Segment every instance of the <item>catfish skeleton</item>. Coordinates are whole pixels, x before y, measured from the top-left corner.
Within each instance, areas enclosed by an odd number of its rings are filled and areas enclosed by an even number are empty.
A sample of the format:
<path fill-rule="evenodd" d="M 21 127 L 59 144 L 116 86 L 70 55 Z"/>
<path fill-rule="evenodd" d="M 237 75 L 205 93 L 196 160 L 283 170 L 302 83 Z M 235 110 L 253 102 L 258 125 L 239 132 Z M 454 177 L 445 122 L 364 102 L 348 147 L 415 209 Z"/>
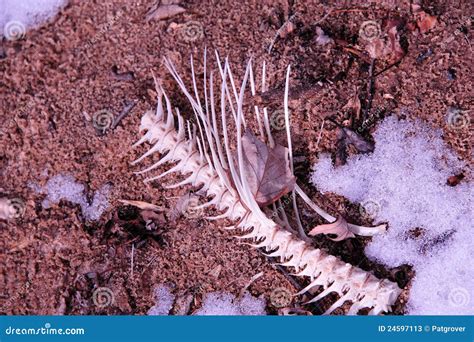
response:
<path fill-rule="evenodd" d="M 146 142 L 153 145 L 145 154 L 132 163 L 136 164 L 156 152 L 160 153 L 161 159 L 153 165 L 138 173 L 146 173 L 168 162 L 176 164 L 162 174 L 148 178 L 146 182 L 160 179 L 172 173 L 180 173 L 186 176 L 184 180 L 166 188 L 174 188 L 186 185 L 199 186 L 213 199 L 199 207 L 214 206 L 224 213 L 208 219 L 216 220 L 225 218 L 238 223 L 225 229 L 238 230 L 242 233 L 236 237 L 247 241 L 256 248 L 261 248 L 267 256 L 278 258 L 281 265 L 293 268 L 297 277 L 309 277 L 310 283 L 298 295 L 319 287 L 324 290 L 307 303 L 316 302 L 332 292 L 338 293 L 339 299 L 324 313 L 328 314 L 348 301 L 352 303 L 348 313 L 356 315 L 361 308 L 371 308 L 371 315 L 389 311 L 402 290 L 394 283 L 385 279 L 379 279 L 370 273 L 344 262 L 320 249 L 313 247 L 305 234 L 300 221 L 296 201 L 297 194 L 317 213 L 330 223 L 337 220 L 314 203 L 309 198 L 297 184 L 291 192 L 292 200 L 298 229 L 294 230 L 289 225 L 286 215 L 278 210 L 275 220 L 270 219 L 258 204 L 250 188 L 245 169 L 242 136 L 242 128 L 246 129 L 247 125 L 243 112 L 244 94 L 249 80 L 252 96 L 256 93 L 251 61 L 249 61 L 241 87 L 238 93 L 227 58 L 223 66 L 217 53 L 216 57 L 220 78 L 220 97 L 216 99 L 214 89 L 214 72 L 207 73 L 207 56 L 205 52 L 204 57 L 204 104 L 202 104 L 197 87 L 193 61 L 191 56 L 192 78 L 194 97 L 188 90 L 172 63 L 165 58 L 165 64 L 192 106 L 197 124 L 186 123 L 177 108 L 174 116 L 171 103 L 161 84 L 157 81 L 158 103 L 156 112 L 149 111 L 142 117 L 140 131 L 147 131 L 134 146 L 138 146 Z M 267 107 L 262 110 L 255 104 L 254 109 L 261 137 L 271 148 L 275 145 L 270 129 Z M 284 103 L 285 123 L 288 142 L 288 154 L 289 166 L 293 174 L 292 149 L 289 121 L 288 99 L 290 67 L 287 69 Z M 348 231 L 343 238 L 356 234 L 368 236 L 385 231 L 385 225 L 371 228 L 347 224 Z M 236 149 L 231 151 L 227 120 L 229 109 L 236 127 Z M 262 93 L 265 89 L 265 63 L 262 72 Z M 216 112 L 220 109 L 221 132 L 220 133 Z M 216 107 L 216 100 L 220 102 L 220 108 Z M 175 130 L 175 119 L 179 121 Z"/>

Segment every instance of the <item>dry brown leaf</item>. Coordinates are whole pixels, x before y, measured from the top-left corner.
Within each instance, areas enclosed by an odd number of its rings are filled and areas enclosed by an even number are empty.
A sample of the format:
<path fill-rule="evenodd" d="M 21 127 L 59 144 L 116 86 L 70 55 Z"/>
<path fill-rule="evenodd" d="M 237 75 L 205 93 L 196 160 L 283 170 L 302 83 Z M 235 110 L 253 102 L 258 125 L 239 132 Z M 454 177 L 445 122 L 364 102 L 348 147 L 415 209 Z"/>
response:
<path fill-rule="evenodd" d="M 319 225 L 314 228 L 308 233 L 311 237 L 320 234 L 333 234 L 337 236 L 331 239 L 335 241 L 340 241 L 349 238 L 354 237 L 354 234 L 349 230 L 347 221 L 340 215 L 335 222 L 327 224 Z"/>
<path fill-rule="evenodd" d="M 213 277 L 217 279 L 218 277 L 219 279 L 219 276 L 222 270 L 222 266 L 221 265 L 217 265 L 216 267 L 211 270 L 208 274 Z"/>
<path fill-rule="evenodd" d="M 357 93 L 352 97 L 351 97 L 344 107 L 341 109 L 351 111 L 351 114 L 355 116 L 357 120 L 360 118 L 361 107 L 361 103 L 358 95 Z"/>
<path fill-rule="evenodd" d="M 289 35 L 290 33 L 294 31 L 295 27 L 295 26 L 291 21 L 287 21 L 281 28 L 279 32 L 279 35 L 282 39 Z"/>
<path fill-rule="evenodd" d="M 165 208 L 155 205 L 151 203 L 140 201 L 130 200 L 126 200 L 120 199 L 119 202 L 120 202 L 127 205 L 131 205 L 143 210 L 159 211 L 163 211 L 166 209 Z"/>
<path fill-rule="evenodd" d="M 151 221 L 156 222 L 163 223 L 166 221 L 163 213 L 157 213 L 156 211 L 152 210 L 142 210 L 140 214 L 144 221 L 146 222 Z"/>
<path fill-rule="evenodd" d="M 390 51 L 396 61 L 400 60 L 406 53 L 405 52 L 402 47 L 400 43 L 400 36 L 398 31 L 398 27 L 401 23 L 401 21 L 399 20 L 390 20 L 387 24 L 387 32 L 388 34 Z"/>
<path fill-rule="evenodd" d="M 349 144 L 353 145 L 358 151 L 359 152 L 365 153 L 372 152 L 375 148 L 374 144 L 364 139 L 362 136 L 348 128 L 344 127 L 345 128 L 342 128 L 346 138 L 346 143 Z"/>
<path fill-rule="evenodd" d="M 176 297 L 175 302 L 172 309 L 171 310 L 171 314 L 175 316 L 181 316 L 188 315 L 191 309 L 192 304 L 194 300 L 194 295 L 191 293 L 185 292 L 184 294 L 178 295 Z"/>
<path fill-rule="evenodd" d="M 335 163 L 335 167 L 341 166 L 345 164 L 347 160 L 347 144 L 346 137 L 342 129 L 338 129 L 338 136 L 336 144 Z"/>
<path fill-rule="evenodd" d="M 289 164 L 288 153 L 288 149 L 280 145 L 271 148 L 257 138 L 250 130 L 246 130 L 242 138 L 242 143 L 244 163 L 244 172 L 252 193 L 255 199 L 260 206 L 265 206 L 274 202 L 284 195 L 293 190 L 295 185 L 295 178 L 292 173 Z"/>
<path fill-rule="evenodd" d="M 406 55 L 406 51 L 401 47 L 400 40 L 399 27 L 403 26 L 404 22 L 400 19 L 393 19 L 388 21 L 385 27 L 384 31 L 385 35 L 376 38 L 371 41 L 366 45 L 365 49 L 369 54 L 372 59 L 380 59 L 386 56 L 391 56 L 391 60 L 397 61 Z"/>
<path fill-rule="evenodd" d="M 416 21 L 417 25 L 420 30 L 421 34 L 427 32 L 436 26 L 438 22 L 436 16 L 429 15 L 429 14 L 421 10 L 420 12 L 416 13 L 416 17 L 417 17 Z"/>
<path fill-rule="evenodd" d="M 174 4 L 170 4 L 170 5 L 153 6 L 150 10 L 146 15 L 146 21 L 155 20 L 161 20 L 169 18 L 182 13 L 186 11 L 187 10 L 182 7 Z"/>

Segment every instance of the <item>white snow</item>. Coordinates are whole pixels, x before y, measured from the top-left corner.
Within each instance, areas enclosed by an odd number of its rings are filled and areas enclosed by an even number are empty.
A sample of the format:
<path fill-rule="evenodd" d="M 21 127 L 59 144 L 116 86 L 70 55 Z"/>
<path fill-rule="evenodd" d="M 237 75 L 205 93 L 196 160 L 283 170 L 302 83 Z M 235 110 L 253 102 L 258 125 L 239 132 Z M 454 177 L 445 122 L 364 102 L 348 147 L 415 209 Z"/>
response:
<path fill-rule="evenodd" d="M 220 292 L 214 292 L 206 294 L 201 308 L 195 312 L 195 315 L 227 315 L 231 316 L 240 315 L 266 315 L 265 306 L 266 304 L 264 298 L 257 298 L 246 292 L 241 298 L 237 298 L 232 294 Z"/>
<path fill-rule="evenodd" d="M 155 305 L 149 309 L 147 315 L 168 315 L 173 305 L 175 298 L 171 291 L 171 287 L 167 285 L 160 285 L 155 288 L 154 292 L 155 300 Z"/>
<path fill-rule="evenodd" d="M 55 16 L 60 9 L 67 4 L 68 0 L 0 0 L 0 36 L 4 36 L 8 39 L 14 40 L 19 39 L 24 36 L 28 28 L 34 28 L 39 26 L 51 18 Z"/>
<path fill-rule="evenodd" d="M 36 192 L 46 194 L 46 198 L 42 201 L 42 208 L 49 208 L 52 203 L 58 203 L 63 199 L 79 205 L 81 205 L 82 213 L 87 220 L 98 220 L 104 211 L 108 208 L 109 204 L 108 198 L 112 186 L 106 184 L 94 193 L 92 203 L 89 203 L 84 191 L 85 189 L 84 185 L 77 183 L 74 177 L 70 175 L 65 175 L 59 174 L 49 179 L 44 187 L 40 187 L 37 185 L 30 185 Z"/>
<path fill-rule="evenodd" d="M 389 228 L 386 234 L 374 237 L 366 249 L 367 256 L 392 267 L 406 263 L 414 266 L 416 273 L 409 296 L 408 308 L 409 314 L 432 314 L 437 315 L 474 314 L 474 269 L 472 262 L 474 255 L 474 217 L 472 208 L 474 193 L 472 184 L 465 181 L 454 187 L 447 186 L 447 178 L 460 172 L 463 165 L 444 143 L 440 132 L 418 121 L 399 121 L 391 116 L 381 123 L 374 135 L 376 146 L 373 154 L 354 156 L 344 165 L 335 169 L 332 165 L 330 157 L 325 154 L 315 166 L 311 181 L 322 191 L 337 193 L 369 207 L 375 223 L 388 222 Z M 416 238 L 412 232 L 416 227 L 422 234 Z"/>

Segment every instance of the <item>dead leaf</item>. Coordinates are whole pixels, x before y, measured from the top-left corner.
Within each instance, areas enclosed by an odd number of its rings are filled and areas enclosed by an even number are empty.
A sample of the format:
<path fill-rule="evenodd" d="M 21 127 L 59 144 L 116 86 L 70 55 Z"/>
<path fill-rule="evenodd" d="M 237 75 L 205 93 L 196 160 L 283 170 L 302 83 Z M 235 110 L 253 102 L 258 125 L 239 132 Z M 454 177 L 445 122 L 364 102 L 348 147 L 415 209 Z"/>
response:
<path fill-rule="evenodd" d="M 341 109 L 345 110 L 349 110 L 351 113 L 351 114 L 355 116 L 358 121 L 360 117 L 361 105 L 361 103 L 358 95 L 357 93 L 352 97 L 351 97 L 344 107 Z"/>
<path fill-rule="evenodd" d="M 127 205 L 131 205 L 139 208 L 143 210 L 159 211 L 163 211 L 166 209 L 162 207 L 160 207 L 151 203 L 140 201 L 130 200 L 126 200 L 120 199 L 119 202 L 120 202 Z"/>
<path fill-rule="evenodd" d="M 372 59 L 381 59 L 384 57 L 389 56 L 393 61 L 397 61 L 406 55 L 406 51 L 402 47 L 400 43 L 400 36 L 399 29 L 405 25 L 405 22 L 401 18 L 388 20 L 384 28 L 384 34 L 372 40 L 366 45 L 365 49 L 368 53 Z"/>
<path fill-rule="evenodd" d="M 191 309 L 192 304 L 194 299 L 194 295 L 191 293 L 185 292 L 185 293 L 176 297 L 173 307 L 171 310 L 171 314 L 175 316 L 181 316 L 188 315 Z"/>
<path fill-rule="evenodd" d="M 390 20 L 387 24 L 387 32 L 389 40 L 390 53 L 393 55 L 394 60 L 398 61 L 399 60 L 406 54 L 402 47 L 400 43 L 400 36 L 398 30 L 399 25 L 401 24 L 401 20 Z"/>
<path fill-rule="evenodd" d="M 211 270 L 208 274 L 213 277 L 217 279 L 218 277 L 219 279 L 219 276 L 222 270 L 222 266 L 221 265 L 217 265 L 216 267 Z"/>
<path fill-rule="evenodd" d="M 271 148 L 257 138 L 250 130 L 246 130 L 242 138 L 242 142 L 244 165 L 244 172 L 252 193 L 255 199 L 260 206 L 265 206 L 274 202 L 294 189 L 295 183 L 295 178 L 292 173 L 289 165 L 288 152 L 287 148 L 280 145 Z"/>
<path fill-rule="evenodd" d="M 341 166 L 345 164 L 347 160 L 347 146 L 346 137 L 344 133 L 341 129 L 339 129 L 338 138 L 336 144 L 335 165 L 336 167 Z"/>
<path fill-rule="evenodd" d="M 156 211 L 150 210 L 144 210 L 139 213 L 145 222 L 149 222 L 150 221 L 158 223 L 162 223 L 162 224 L 166 222 L 165 218 L 163 213 L 156 213 Z"/>
<path fill-rule="evenodd" d="M 294 31 L 295 27 L 295 26 L 291 21 L 287 21 L 281 28 L 279 32 L 279 35 L 282 39 L 289 35 L 290 33 Z"/>
<path fill-rule="evenodd" d="M 374 144 L 364 139 L 362 136 L 348 128 L 344 127 L 342 129 L 346 137 L 346 143 L 352 145 L 356 148 L 358 152 L 364 153 L 373 152 L 374 150 Z"/>
<path fill-rule="evenodd" d="M 146 21 L 155 20 L 161 20 L 169 18 L 182 13 L 186 11 L 187 10 L 178 5 L 173 4 L 167 5 L 162 5 L 160 6 L 157 4 L 150 9 L 146 15 Z"/>
<path fill-rule="evenodd" d="M 464 174 L 460 173 L 461 174 L 451 176 L 447 179 L 447 183 L 448 185 L 453 187 L 459 184 L 464 178 Z"/>
<path fill-rule="evenodd" d="M 327 224 L 319 225 L 312 229 L 307 235 L 314 236 L 320 234 L 333 234 L 337 236 L 334 238 L 329 238 L 335 241 L 339 241 L 356 236 L 349 230 L 347 221 L 340 215 L 335 222 Z"/>
<path fill-rule="evenodd" d="M 414 2 L 411 7 L 415 17 L 416 23 L 417 26 L 421 33 L 424 33 L 430 30 L 436 26 L 438 22 L 437 17 L 429 14 L 424 11 L 421 6 L 421 3 L 417 1 Z"/>

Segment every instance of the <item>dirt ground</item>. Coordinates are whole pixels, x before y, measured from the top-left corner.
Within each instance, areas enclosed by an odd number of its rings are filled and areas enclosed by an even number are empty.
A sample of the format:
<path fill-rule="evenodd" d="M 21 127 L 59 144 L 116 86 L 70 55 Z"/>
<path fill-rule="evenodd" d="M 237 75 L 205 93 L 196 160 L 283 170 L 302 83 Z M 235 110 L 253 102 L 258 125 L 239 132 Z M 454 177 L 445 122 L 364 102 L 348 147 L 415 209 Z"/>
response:
<path fill-rule="evenodd" d="M 473 3 L 469 1 L 431 1 L 420 5 L 424 12 L 437 18 L 436 26 L 424 32 L 414 26 L 416 16 L 408 1 L 390 1 L 374 4 L 340 1 L 335 5 L 328 1 L 181 1 L 187 12 L 162 20 L 145 20 L 146 14 L 155 4 L 154 0 L 124 1 L 72 1 L 54 21 L 16 41 L 3 41 L 0 46 L 0 197 L 19 198 L 25 203 L 25 210 L 21 217 L 8 221 L 0 220 L 0 314 L 145 314 L 154 303 L 153 288 L 160 283 L 173 283 L 176 294 L 191 293 L 195 298 L 191 308 L 198 306 L 203 295 L 211 291 L 227 291 L 237 294 L 259 271 L 264 274 L 249 287 L 250 293 L 268 298 L 274 289 L 282 287 L 294 292 L 304 283 L 294 280 L 256 250 L 239 242 L 222 228 L 230 222 L 204 220 L 205 215 L 215 213 L 210 209 L 195 218 L 172 214 L 176 204 L 190 189 L 164 190 L 163 185 L 173 181 L 173 177 L 147 185 L 142 184 L 144 177 L 132 174 L 139 169 L 129 164 L 144 150 L 132 150 L 131 146 L 139 137 L 138 127 L 141 115 L 155 105 L 152 71 L 163 79 L 164 85 L 176 105 L 189 109 L 185 99 L 162 64 L 163 56 L 169 56 L 190 85 L 190 54 L 199 64 L 205 47 L 228 56 L 235 76 L 241 79 L 248 58 L 252 56 L 255 67 L 267 62 L 270 96 L 260 98 L 281 109 L 286 66 L 292 64 L 291 87 L 292 134 L 298 179 L 311 196 L 333 214 L 335 208 L 351 222 L 370 224 L 361 214 L 357 206 L 338 196 L 322 196 L 308 181 L 311 168 L 321 152 L 336 153 L 337 123 L 347 125 L 352 116 L 345 106 L 352 97 L 359 96 L 363 112 L 371 101 L 367 124 L 361 132 L 366 139 L 384 116 L 420 118 L 443 130 L 446 142 L 468 163 L 472 165 L 472 125 L 455 126 L 448 118 L 450 112 L 458 110 L 472 123 L 473 94 L 472 23 Z M 60 173 L 73 175 L 79 182 L 85 184 L 90 197 L 104 184 L 112 185 L 111 204 L 98 222 L 86 222 L 79 207 L 64 200 L 46 210 L 40 205 L 45 196 L 32 191 L 30 183 L 45 184 L 49 178 Z M 391 271 L 366 259 L 363 250 L 368 238 L 358 238 L 337 242 L 319 236 L 314 243 L 353 264 L 399 283 L 405 290 L 395 308 L 395 314 L 403 314 L 413 272 L 407 265 Z M 390 56 L 377 59 L 371 71 L 371 61 L 359 36 L 360 25 L 368 20 L 384 24 L 400 17 L 398 31 L 405 54 L 395 61 Z M 164 207 L 154 235 L 145 234 L 137 213 L 121 204 L 118 199 L 141 200 Z M 95 129 L 90 118 L 97 111 L 106 110 L 118 115 L 131 100 L 137 104 L 115 129 L 102 134 Z M 106 286 L 113 294 L 114 302 L 104 307 L 95 304 L 92 297 L 95 289 Z M 322 220 L 304 212 L 303 223 L 308 229 Z M 318 26 L 333 40 L 325 45 L 318 44 Z M 313 314 L 320 314 L 326 303 L 309 307 Z M 349 122 L 352 129 L 360 128 L 361 120 Z M 284 131 L 275 131 L 276 138 L 284 140 Z M 332 117 L 326 122 L 318 143 L 324 117 Z M 366 91 L 371 79 L 373 83 L 371 92 Z M 278 31 L 277 37 L 270 52 L 269 47 Z M 202 63 L 196 68 L 201 77 Z M 467 169 L 464 179 L 472 178 Z M 269 304 L 270 313 L 277 310 Z"/>

